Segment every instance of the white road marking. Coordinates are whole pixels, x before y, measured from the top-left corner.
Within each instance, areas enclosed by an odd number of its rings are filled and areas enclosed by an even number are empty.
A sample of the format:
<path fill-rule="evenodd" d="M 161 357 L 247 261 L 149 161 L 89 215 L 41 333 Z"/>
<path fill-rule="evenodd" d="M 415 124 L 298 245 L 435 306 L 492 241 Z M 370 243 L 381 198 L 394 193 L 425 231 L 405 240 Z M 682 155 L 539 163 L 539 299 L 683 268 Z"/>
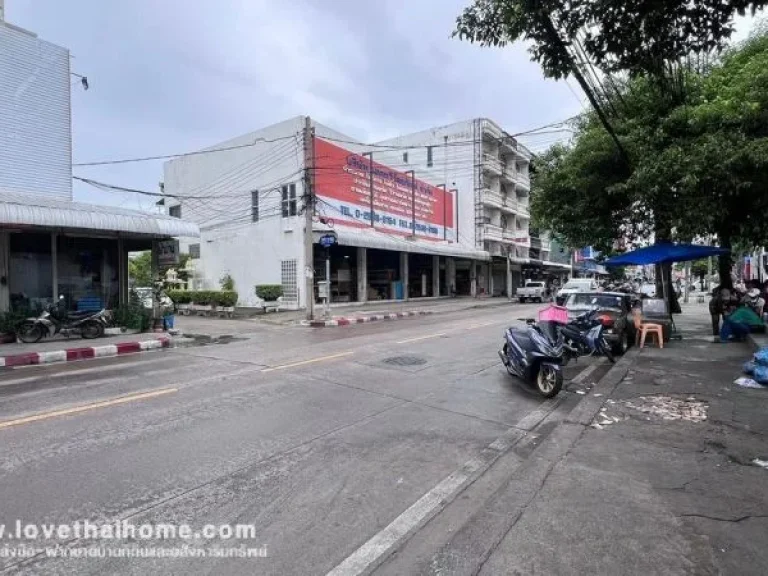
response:
<path fill-rule="evenodd" d="M 261 370 L 262 373 L 270 372 L 313 363 L 331 360 L 352 355 L 355 351 L 346 352 L 310 359 L 282 365 L 268 367 Z"/>
<path fill-rule="evenodd" d="M 443 336 L 447 333 L 437 333 L 421 336 L 415 337 L 399 341 L 396 341 L 396 344 L 402 344 L 414 342 L 427 339 L 439 337 Z"/>
<path fill-rule="evenodd" d="M 507 450 L 527 434 L 519 430 L 511 429 L 482 450 L 478 456 L 467 461 L 464 465 L 441 481 L 389 524 L 328 573 L 327 576 L 358 576 L 365 573 L 389 551 L 421 524 L 427 521 L 450 503 L 452 499 L 480 473 L 487 469 Z"/>
<path fill-rule="evenodd" d="M 54 373 L 50 373 L 47 371 L 41 371 L 37 375 L 5 380 L 0 380 L 0 386 L 19 384 L 27 382 L 40 380 L 42 378 L 63 378 L 72 375 L 76 376 L 96 372 L 116 371 L 125 367 L 132 367 L 140 364 L 146 365 L 169 360 L 167 356 L 164 357 L 114 364 L 105 365 L 96 367 L 84 368 L 73 370 L 66 370 Z M 44 365 L 30 365 L 15 367 L 15 369 L 40 369 Z M 48 367 L 49 369 L 60 369 L 65 365 L 60 365 L 57 367 Z M 73 360 L 66 364 L 72 366 Z M 87 361 L 93 359 L 83 359 Z"/>
<path fill-rule="evenodd" d="M 598 364 L 592 364 L 583 370 L 576 376 L 571 380 L 571 383 L 577 384 L 581 383 L 594 372 L 596 371 L 599 366 Z"/>

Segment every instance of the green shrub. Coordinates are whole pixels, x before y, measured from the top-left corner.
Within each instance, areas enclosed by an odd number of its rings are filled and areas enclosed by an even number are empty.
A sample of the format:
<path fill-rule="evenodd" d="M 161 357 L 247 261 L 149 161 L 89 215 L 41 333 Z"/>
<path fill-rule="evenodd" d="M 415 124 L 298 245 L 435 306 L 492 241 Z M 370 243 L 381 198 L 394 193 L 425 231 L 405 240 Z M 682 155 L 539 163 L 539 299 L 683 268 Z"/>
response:
<path fill-rule="evenodd" d="M 217 305 L 223 307 L 234 307 L 238 300 L 238 293 L 232 290 L 222 290 L 215 295 Z"/>
<path fill-rule="evenodd" d="M 193 291 L 181 290 L 170 290 L 166 292 L 168 295 L 175 304 L 190 304 L 192 300 Z"/>
<path fill-rule="evenodd" d="M 118 327 L 138 330 L 144 332 L 150 329 L 152 324 L 152 311 L 139 304 L 132 303 L 119 306 L 112 311 L 113 324 Z"/>
<path fill-rule="evenodd" d="M 261 285 L 255 285 L 255 292 L 258 297 L 266 301 L 274 301 L 283 295 L 283 290 L 282 285 L 276 284 L 265 284 Z"/>
<path fill-rule="evenodd" d="M 38 313 L 28 310 L 15 310 L 10 312 L 0 313 L 0 333 L 15 334 L 17 328 L 20 323 L 30 317 L 34 317 L 38 316 Z"/>
<path fill-rule="evenodd" d="M 238 298 L 238 294 L 236 291 L 214 290 L 174 290 L 167 292 L 169 297 L 173 300 L 176 305 L 181 304 L 194 304 L 203 306 L 210 305 L 225 307 L 232 307 L 236 305 Z"/>

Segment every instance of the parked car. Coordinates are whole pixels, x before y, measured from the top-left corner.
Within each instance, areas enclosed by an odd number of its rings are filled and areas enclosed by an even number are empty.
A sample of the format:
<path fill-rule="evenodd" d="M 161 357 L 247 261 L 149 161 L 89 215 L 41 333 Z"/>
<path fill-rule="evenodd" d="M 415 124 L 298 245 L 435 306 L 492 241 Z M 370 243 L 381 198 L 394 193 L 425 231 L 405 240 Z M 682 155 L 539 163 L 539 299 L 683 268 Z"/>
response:
<path fill-rule="evenodd" d="M 588 292 L 597 290 L 597 283 L 594 279 L 582 278 L 570 279 L 558 292 L 556 298 L 556 303 L 562 306 L 570 295 L 581 292 Z"/>
<path fill-rule="evenodd" d="M 534 281 L 530 280 L 526 282 L 525 287 L 517 289 L 517 296 L 520 303 L 528 301 L 543 302 L 546 297 L 546 284 L 542 281 Z"/>
<path fill-rule="evenodd" d="M 598 318 L 605 327 L 603 334 L 612 349 L 613 355 L 622 355 L 635 341 L 635 329 L 632 314 L 632 295 L 619 292 L 603 292 L 591 291 L 571 294 L 565 304 L 568 311 L 569 319 L 585 313 L 597 307 L 598 311 Z"/>

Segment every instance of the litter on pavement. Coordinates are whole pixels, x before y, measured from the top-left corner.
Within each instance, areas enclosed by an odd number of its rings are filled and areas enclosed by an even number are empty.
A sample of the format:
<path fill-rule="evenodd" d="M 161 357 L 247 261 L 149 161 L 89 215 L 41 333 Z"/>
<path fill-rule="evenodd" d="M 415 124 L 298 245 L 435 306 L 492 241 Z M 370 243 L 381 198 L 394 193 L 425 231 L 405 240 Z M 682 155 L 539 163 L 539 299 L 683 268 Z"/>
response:
<path fill-rule="evenodd" d="M 752 460 L 752 463 L 762 468 L 767 469 L 768 469 L 768 460 L 763 460 L 756 458 Z"/>
<path fill-rule="evenodd" d="M 761 389 L 766 389 L 767 387 L 760 384 L 753 379 L 744 377 L 740 377 L 733 382 L 742 387 L 748 388 Z"/>
<path fill-rule="evenodd" d="M 701 422 L 707 419 L 707 413 L 708 405 L 691 397 L 684 399 L 674 398 L 669 396 L 659 395 L 657 396 L 643 396 L 630 400 L 623 401 L 623 405 L 638 411 L 667 420 L 681 420 L 693 422 Z"/>

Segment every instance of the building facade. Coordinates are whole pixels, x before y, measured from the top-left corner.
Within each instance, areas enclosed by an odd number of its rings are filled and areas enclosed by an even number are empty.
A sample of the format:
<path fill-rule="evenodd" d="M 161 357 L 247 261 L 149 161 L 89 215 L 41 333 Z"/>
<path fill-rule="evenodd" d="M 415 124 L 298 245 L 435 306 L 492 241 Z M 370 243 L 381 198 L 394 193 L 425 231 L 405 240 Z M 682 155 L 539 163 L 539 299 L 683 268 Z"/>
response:
<path fill-rule="evenodd" d="M 543 278 L 550 275 L 561 276 L 569 267 L 550 259 L 550 243 L 548 238 L 531 226 L 530 209 L 530 151 L 491 119 L 477 118 L 394 138 L 378 144 L 394 146 L 398 149 L 373 152 L 387 162 L 397 162 L 427 171 L 427 179 L 432 182 L 444 182 L 459 190 L 462 232 L 477 248 L 489 254 L 490 260 L 481 267 L 482 280 L 480 290 L 495 295 L 513 293 L 528 278 Z"/>
<path fill-rule="evenodd" d="M 73 202 L 72 194 L 69 50 L 40 39 L 34 34 L 5 22 L 0 9 L 0 311 L 32 312 L 50 304 L 61 295 L 71 309 L 113 307 L 128 299 L 127 256 L 129 251 L 150 249 L 157 241 L 183 235 L 198 235 L 198 226 L 169 217 Z"/>

